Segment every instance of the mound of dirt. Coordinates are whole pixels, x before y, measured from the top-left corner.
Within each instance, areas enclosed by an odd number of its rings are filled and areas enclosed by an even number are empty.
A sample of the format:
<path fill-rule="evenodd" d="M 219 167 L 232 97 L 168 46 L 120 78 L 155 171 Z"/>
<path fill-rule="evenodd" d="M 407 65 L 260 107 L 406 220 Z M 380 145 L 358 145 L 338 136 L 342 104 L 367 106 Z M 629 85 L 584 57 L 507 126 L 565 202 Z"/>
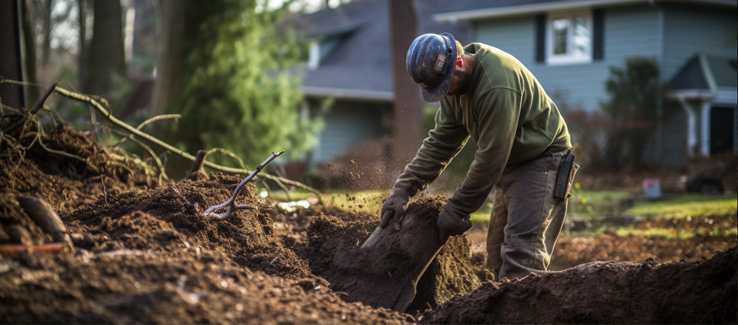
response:
<path fill-rule="evenodd" d="M 427 313 L 418 319 L 420 323 L 735 323 L 737 315 L 736 300 L 738 250 L 734 247 L 717 255 L 711 259 L 699 262 L 677 262 L 661 264 L 652 261 L 640 262 L 592 262 L 559 272 L 552 272 L 542 275 L 531 275 L 520 280 L 503 283 L 488 283 L 472 294 L 452 300 L 438 309 Z"/>
<path fill-rule="evenodd" d="M 80 176 L 77 169 L 67 169 L 70 174 L 46 172 L 42 164 L 52 165 L 49 158 L 70 159 L 48 151 L 46 159 L 32 160 L 28 154 L 20 160 L 23 171 L 5 175 L 11 184 L 30 182 L 41 184 L 58 179 L 57 184 L 45 192 L 10 186 L 5 187 L 3 225 L 5 236 L 1 243 L 41 244 L 52 240 L 19 207 L 13 198 L 18 194 L 33 195 L 49 201 L 64 221 L 76 249 L 54 256 L 27 253 L 0 257 L 0 290 L 6 303 L 0 309 L 0 322 L 68 322 L 75 321 L 108 322 L 115 320 L 151 322 L 241 322 L 252 319 L 291 322 L 323 321 L 378 322 L 400 322 L 413 321 L 409 315 L 341 300 L 346 297 L 307 264 L 310 259 L 327 260 L 309 245 L 306 225 L 302 234 L 292 231 L 298 223 L 273 222 L 272 216 L 286 220 L 270 203 L 256 198 L 254 185 L 246 184 L 237 197 L 237 203 L 250 205 L 250 209 L 239 210 L 223 221 L 212 220 L 199 213 L 206 208 L 228 200 L 240 177 L 217 174 L 195 181 L 185 180 L 177 184 L 157 186 L 150 180 L 135 184 L 119 173 L 108 175 L 107 183 L 78 192 L 100 167 L 92 165 Z M 365 238 L 371 222 L 376 225 L 378 219 L 325 208 L 325 221 L 316 223 L 315 230 L 321 226 L 347 230 L 341 238 L 356 242 Z M 91 147 L 83 157 L 89 162 L 107 160 L 110 151 L 89 140 Z M 76 139 L 84 135 L 61 125 L 53 134 L 61 139 Z M 363 232 L 353 233 L 343 225 L 353 223 L 364 227 Z M 256 281 L 258 290 L 244 284 Z M 449 278 L 457 278 L 456 274 L 442 273 Z M 291 309 L 313 311 L 290 313 Z M 63 197 L 67 193 L 80 193 L 72 197 Z M 262 314 L 255 318 L 254 310 Z"/>
<path fill-rule="evenodd" d="M 0 147 L 0 245 L 14 244 L 37 245 L 54 240 L 30 219 L 15 200 L 18 195 L 33 195 L 47 201 L 64 221 L 75 248 L 55 255 L 32 252 L 0 256 L 0 323 L 250 323 L 254 322 L 283 323 L 404 323 L 416 321 L 411 315 L 375 306 L 355 291 L 369 283 L 380 285 L 387 279 L 382 272 L 400 274 L 406 254 L 360 255 L 360 246 L 378 223 L 378 216 L 320 206 L 291 213 L 280 212 L 271 202 L 256 198 L 254 185 L 244 186 L 236 201 L 250 206 L 221 221 L 205 218 L 200 211 L 229 199 L 240 177 L 215 174 L 192 181 L 159 185 L 155 168 L 103 147 L 87 135 L 61 125 L 39 138 L 32 128 L 20 129 L 6 135 Z M 492 276 L 483 267 L 484 258 L 471 255 L 471 239 L 466 235 L 449 239 L 419 281 L 415 298 L 407 312 L 425 311 L 418 322 L 448 323 L 653 322 L 736 322 L 736 248 L 701 262 L 659 264 L 653 261 L 633 263 L 598 262 L 511 282 L 491 282 Z M 433 224 L 444 201 L 439 197 L 423 197 L 408 208 L 409 218 L 426 226 Z"/>
<path fill-rule="evenodd" d="M 109 195 L 138 188 L 155 188 L 159 184 L 153 176 L 154 170 L 146 164 L 116 153 L 99 145 L 90 134 L 79 132 L 61 123 L 48 133 L 41 135 L 30 126 L 34 123 L 27 122 L 25 128 L 19 128 L 5 135 L 0 145 L 0 207 L 3 211 L 0 215 L 0 243 L 21 243 L 27 245 L 40 244 L 52 239 L 26 216 L 15 199 L 16 195 L 29 195 L 41 198 L 48 203 L 58 213 L 68 212 L 88 203 L 92 203 L 100 194 Z M 5 128 L 10 124 L 3 120 L 0 127 Z"/>
<path fill-rule="evenodd" d="M 338 323 L 404 323 L 412 321 L 411 317 L 355 303 L 344 302 L 324 286 L 308 282 L 291 281 L 281 277 L 267 275 L 262 272 L 252 272 L 247 268 L 233 266 L 228 261 L 196 253 L 195 247 L 184 251 L 179 257 L 147 250 L 116 250 L 99 253 L 73 255 L 69 254 L 53 257 L 41 255 L 25 255 L 11 259 L 0 260 L 0 290 L 3 302 L 0 306 L 0 323 L 151 323 L 170 324 L 199 323 L 301 323 L 315 322 Z"/>
<path fill-rule="evenodd" d="M 188 180 L 162 188 L 145 191 L 128 192 L 109 198 L 103 198 L 68 215 L 62 215 L 62 219 L 69 220 L 69 228 L 77 233 L 73 237 L 77 247 L 97 251 L 105 251 L 113 249 L 145 249 L 175 254 L 184 248 L 199 247 L 219 255 L 236 265 L 292 279 L 311 279 L 322 281 L 310 273 L 307 263 L 296 255 L 294 251 L 284 248 L 274 232 L 269 214 L 273 208 L 254 198 L 255 188 L 252 183 L 244 186 L 236 199 L 239 204 L 249 204 L 253 209 L 239 210 L 224 221 L 215 221 L 202 216 L 194 206 L 205 208 L 227 201 L 240 180 L 237 176 L 227 176 L 216 174 L 209 179 L 193 182 Z"/>

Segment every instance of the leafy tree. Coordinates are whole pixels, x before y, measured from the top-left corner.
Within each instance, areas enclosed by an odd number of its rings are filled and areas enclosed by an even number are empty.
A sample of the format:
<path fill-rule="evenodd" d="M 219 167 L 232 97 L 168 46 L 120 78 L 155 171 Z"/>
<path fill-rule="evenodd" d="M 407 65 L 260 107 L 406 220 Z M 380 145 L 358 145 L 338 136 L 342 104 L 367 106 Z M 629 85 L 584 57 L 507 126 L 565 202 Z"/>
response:
<path fill-rule="evenodd" d="M 625 68 L 610 67 L 610 76 L 606 82 L 606 90 L 610 97 L 608 101 L 602 104 L 604 112 L 609 116 L 612 126 L 605 148 L 606 155 L 614 165 L 612 167 L 635 164 L 640 162 L 649 136 L 653 131 L 658 121 L 658 99 L 660 95 L 659 72 L 655 60 L 647 58 L 635 57 L 626 60 Z"/>
<path fill-rule="evenodd" d="M 224 148 L 242 158 L 251 168 L 263 161 L 271 152 L 287 149 L 291 158 L 296 158 L 306 153 L 318 141 L 314 134 L 319 124 L 300 115 L 299 107 L 302 97 L 300 90 L 300 79 L 288 73 L 286 69 L 295 63 L 303 48 L 292 35 L 274 27 L 282 15 L 282 10 L 258 12 L 256 0 L 181 1 L 183 27 L 183 40 L 167 44 L 179 46 L 180 52 L 169 50 L 169 56 L 184 55 L 181 65 L 167 68 L 168 73 L 157 77 L 157 82 L 164 81 L 170 82 L 168 95 L 155 94 L 154 104 L 164 106 L 168 112 L 182 114 L 181 120 L 175 124 L 171 133 L 164 135 L 184 150 L 193 153 L 200 149 Z M 232 160 L 225 159 L 221 163 L 234 165 Z M 160 57 L 159 64 L 168 58 Z"/>

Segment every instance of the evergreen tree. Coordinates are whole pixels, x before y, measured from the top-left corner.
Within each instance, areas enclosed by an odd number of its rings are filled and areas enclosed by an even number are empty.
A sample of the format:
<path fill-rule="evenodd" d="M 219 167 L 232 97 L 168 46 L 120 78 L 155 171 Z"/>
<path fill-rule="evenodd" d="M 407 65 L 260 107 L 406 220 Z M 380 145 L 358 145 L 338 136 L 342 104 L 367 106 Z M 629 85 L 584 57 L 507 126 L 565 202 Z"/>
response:
<path fill-rule="evenodd" d="M 605 150 L 607 156 L 616 167 L 620 167 L 624 164 L 629 165 L 640 163 L 648 139 L 655 129 L 658 119 L 658 100 L 660 93 L 658 66 L 654 60 L 647 58 L 636 57 L 627 59 L 624 68 L 610 67 L 610 76 L 607 80 L 605 86 L 610 99 L 602 105 L 604 111 L 610 118 L 613 124 Z"/>
<path fill-rule="evenodd" d="M 298 158 L 318 142 L 314 134 L 319 125 L 318 121 L 309 121 L 298 112 L 302 96 L 300 90 L 301 80 L 285 71 L 299 58 L 302 47 L 293 36 L 275 27 L 282 11 L 258 12 L 256 0 L 182 1 L 184 19 L 183 36 L 178 45 L 185 56 L 180 67 L 170 67 L 170 75 L 160 75 L 156 78 L 180 78 L 181 90 L 176 93 L 166 105 L 166 111 L 181 114 L 182 118 L 166 137 L 188 152 L 193 153 L 200 149 L 224 148 L 242 158 L 249 168 L 253 168 L 273 152 L 286 149 L 291 158 Z M 225 159 L 219 163 L 234 165 L 233 160 Z"/>

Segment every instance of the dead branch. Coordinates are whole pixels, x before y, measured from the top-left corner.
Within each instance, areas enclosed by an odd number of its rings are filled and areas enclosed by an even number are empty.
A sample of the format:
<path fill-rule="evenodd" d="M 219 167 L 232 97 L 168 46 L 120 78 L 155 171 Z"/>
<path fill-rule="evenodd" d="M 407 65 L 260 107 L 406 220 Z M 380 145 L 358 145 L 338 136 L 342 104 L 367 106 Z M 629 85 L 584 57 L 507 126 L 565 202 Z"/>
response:
<path fill-rule="evenodd" d="M 239 165 L 242 169 L 246 169 L 242 159 L 229 151 L 223 148 L 213 148 L 207 151 L 208 155 L 214 152 L 217 152 L 221 154 L 221 155 L 225 155 L 230 157 L 237 161 Z"/>
<path fill-rule="evenodd" d="M 40 87 L 40 85 L 36 83 L 19 81 L 5 78 L 1 75 L 0 76 L 0 84 L 3 83 L 13 84 L 16 85 L 27 86 Z"/>
<path fill-rule="evenodd" d="M 228 218 L 233 211 L 252 207 L 245 205 L 236 204 L 235 199 L 241 188 L 252 179 L 268 164 L 274 159 L 284 153 L 284 150 L 277 153 L 274 153 L 261 164 L 247 177 L 237 186 L 229 200 L 221 204 L 212 206 L 205 210 L 203 215 L 212 219 L 221 220 Z M 227 207 L 229 209 L 224 213 L 215 213 L 215 211 Z"/>
<path fill-rule="evenodd" d="M 157 121 L 167 119 L 177 119 L 181 118 L 181 114 L 168 114 L 164 115 L 159 115 L 146 120 L 140 124 L 139 125 L 136 129 L 141 130 L 144 126 L 154 122 Z M 133 134 L 129 134 L 129 135 L 115 143 L 114 143 L 110 146 L 117 146 L 123 143 L 128 139 L 132 139 L 134 135 Z"/>
<path fill-rule="evenodd" d="M 171 179 L 167 175 L 165 171 L 164 166 L 159 158 L 153 150 L 149 146 L 142 142 L 130 136 L 130 140 L 148 152 L 157 165 L 160 171 L 160 175 L 165 181 L 169 181 Z M 117 134 L 123 136 L 127 136 L 124 132 L 110 128 L 110 131 Z M 159 180 L 159 185 L 161 185 L 161 180 Z"/>
<path fill-rule="evenodd" d="M 157 138 L 147 134 L 117 119 L 96 100 L 88 96 L 67 90 L 56 85 L 55 91 L 63 96 L 91 104 L 107 119 L 111 122 L 125 129 L 129 132 L 141 137 L 183 157 L 194 162 L 196 158 L 190 154 L 183 151 Z M 285 184 L 295 186 L 309 191 L 315 194 L 323 204 L 322 194 L 317 190 L 299 182 L 266 174 L 261 177 L 275 181 L 279 181 Z M 248 174 L 252 172 L 245 169 L 232 168 L 219 165 L 205 160 L 204 165 L 213 169 L 228 173 L 243 174 Z"/>
<path fill-rule="evenodd" d="M 198 150 L 196 157 L 196 158 L 190 168 L 186 177 L 184 178 L 192 180 L 196 180 L 198 174 L 202 173 L 202 168 L 204 160 L 208 153 L 208 151 L 202 150 Z"/>
<path fill-rule="evenodd" d="M 54 83 L 39 99 L 32 109 L 29 111 L 29 115 L 24 115 L 18 120 L 13 124 L 6 128 L 2 133 L 7 133 L 14 130 L 25 123 L 30 115 L 33 115 L 44 106 L 47 100 L 57 87 L 58 83 Z M 4 79 L 3 82 L 6 82 L 7 79 Z"/>

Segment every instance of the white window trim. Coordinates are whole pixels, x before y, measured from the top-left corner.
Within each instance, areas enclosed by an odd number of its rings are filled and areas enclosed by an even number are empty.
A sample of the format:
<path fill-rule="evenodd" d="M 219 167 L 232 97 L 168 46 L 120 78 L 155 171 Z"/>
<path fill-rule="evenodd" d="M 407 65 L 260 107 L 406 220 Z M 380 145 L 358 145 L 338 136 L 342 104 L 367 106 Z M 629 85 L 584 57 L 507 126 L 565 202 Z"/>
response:
<path fill-rule="evenodd" d="M 309 55 L 308 64 L 307 66 L 309 70 L 314 70 L 318 68 L 320 64 L 320 47 L 319 42 L 315 41 L 310 42 Z"/>
<path fill-rule="evenodd" d="M 565 65 L 589 63 L 593 61 L 592 57 L 593 53 L 593 43 L 592 38 L 594 37 L 593 28 L 593 16 L 591 10 L 581 10 L 583 11 L 567 12 L 549 13 L 547 19 L 545 40 L 546 38 L 546 63 L 550 65 Z M 586 26 L 590 33 L 590 40 L 589 53 L 585 56 L 572 56 L 571 54 L 563 55 L 554 55 L 553 50 L 553 41 L 554 39 L 552 22 L 557 19 L 566 18 L 571 19 L 576 16 L 584 17 Z"/>

